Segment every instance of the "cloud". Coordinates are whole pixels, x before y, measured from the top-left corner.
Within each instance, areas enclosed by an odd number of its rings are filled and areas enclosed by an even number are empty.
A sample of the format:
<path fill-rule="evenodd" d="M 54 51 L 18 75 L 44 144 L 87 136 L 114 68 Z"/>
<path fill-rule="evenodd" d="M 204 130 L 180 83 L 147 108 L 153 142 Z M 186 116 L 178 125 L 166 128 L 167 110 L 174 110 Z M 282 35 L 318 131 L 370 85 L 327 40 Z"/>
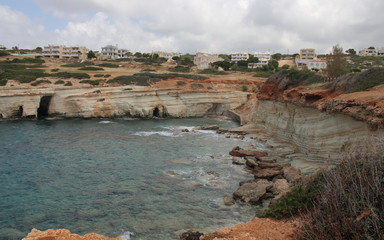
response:
<path fill-rule="evenodd" d="M 43 27 L 37 24 L 22 13 L 6 9 L 19 21 L 13 24 L 13 34 L 9 39 L 19 36 L 23 39 L 24 29 L 30 29 L 29 42 L 41 42 L 35 35 L 45 35 L 44 41 L 54 44 L 83 45 L 98 51 L 103 45 L 114 44 L 135 51 L 167 50 L 193 53 L 197 51 L 228 53 L 236 51 L 249 52 L 270 50 L 275 52 L 290 53 L 296 52 L 301 48 L 314 47 L 321 53 L 328 52 L 333 46 L 338 43 L 345 48 L 353 48 L 358 49 L 373 45 L 381 48 L 384 33 L 381 29 L 384 18 L 380 11 L 384 8 L 384 2 L 377 0 L 336 0 L 278 0 L 274 1 L 256 0 L 209 0 L 180 1 L 176 0 L 108 0 L 75 0 L 60 1 L 50 0 L 34 0 L 45 12 L 49 12 L 53 15 L 68 22 L 65 27 L 51 32 L 44 31 Z M 2 19 L 7 18 L 0 14 Z"/>

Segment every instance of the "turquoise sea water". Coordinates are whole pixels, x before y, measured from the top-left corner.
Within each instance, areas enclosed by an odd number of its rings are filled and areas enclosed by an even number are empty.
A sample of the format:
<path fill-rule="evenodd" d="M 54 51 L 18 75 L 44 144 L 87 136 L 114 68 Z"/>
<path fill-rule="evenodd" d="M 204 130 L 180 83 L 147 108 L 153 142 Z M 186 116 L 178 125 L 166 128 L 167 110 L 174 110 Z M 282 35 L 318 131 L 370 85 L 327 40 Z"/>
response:
<path fill-rule="evenodd" d="M 247 147 L 255 143 L 225 137 L 212 131 L 181 132 L 181 129 L 213 124 L 229 128 L 237 125 L 233 122 L 210 119 L 129 120 L 93 120 L 12 121 L 0 121 L 0 239 L 22 239 L 33 227 L 39 230 L 65 228 L 74 233 L 81 234 L 95 232 L 110 237 L 123 235 L 129 240 L 127 231 L 135 233 L 130 239 L 178 239 L 178 234 L 189 229 L 208 231 L 250 220 L 255 215 L 255 208 L 237 203 L 235 207 L 228 207 L 223 204 L 223 194 L 231 194 L 238 188 L 238 182 L 252 178 L 242 167 L 232 165 L 228 153 L 236 145 Z"/>

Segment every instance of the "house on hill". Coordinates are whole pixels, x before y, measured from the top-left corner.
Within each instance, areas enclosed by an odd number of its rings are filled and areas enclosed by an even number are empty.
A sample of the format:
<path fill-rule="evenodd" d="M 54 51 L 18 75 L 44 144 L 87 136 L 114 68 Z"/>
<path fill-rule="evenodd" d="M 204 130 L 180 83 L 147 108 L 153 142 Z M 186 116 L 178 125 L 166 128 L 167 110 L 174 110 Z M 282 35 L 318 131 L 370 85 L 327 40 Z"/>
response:
<path fill-rule="evenodd" d="M 197 67 L 197 68 L 202 70 L 203 69 L 210 68 L 212 63 L 219 61 L 223 61 L 225 59 L 223 59 L 217 54 L 198 53 L 197 53 L 195 57 L 194 58 L 194 63 Z"/>
<path fill-rule="evenodd" d="M 101 52 L 101 57 L 108 58 L 116 59 L 118 58 L 122 58 L 126 57 L 126 55 L 129 51 L 126 49 L 119 49 L 117 44 L 116 46 L 110 45 L 106 45 L 108 46 L 102 47 Z"/>
<path fill-rule="evenodd" d="M 309 48 L 305 49 L 302 49 L 300 50 L 300 54 L 296 56 L 295 61 L 297 67 L 300 68 L 307 68 L 311 70 L 314 69 L 325 69 L 327 66 L 327 62 L 324 60 L 318 59 L 316 54 L 315 49 Z"/>

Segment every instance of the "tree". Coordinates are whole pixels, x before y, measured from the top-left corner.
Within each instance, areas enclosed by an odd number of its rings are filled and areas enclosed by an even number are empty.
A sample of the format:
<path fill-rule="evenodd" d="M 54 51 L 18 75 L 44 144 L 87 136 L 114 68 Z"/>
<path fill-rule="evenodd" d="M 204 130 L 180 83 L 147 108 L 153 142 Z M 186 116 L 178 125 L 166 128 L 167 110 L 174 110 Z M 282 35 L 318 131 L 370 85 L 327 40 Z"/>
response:
<path fill-rule="evenodd" d="M 216 67 L 220 67 L 224 70 L 226 71 L 230 69 L 231 65 L 232 64 L 228 61 L 218 61 L 211 64 Z"/>
<path fill-rule="evenodd" d="M 376 48 L 372 46 L 371 46 L 367 49 L 371 49 L 374 50 Z"/>
<path fill-rule="evenodd" d="M 254 55 L 249 54 L 249 59 L 246 61 L 249 63 L 258 63 L 259 61 L 259 59 L 258 58 L 253 56 Z"/>
<path fill-rule="evenodd" d="M 172 60 L 176 61 L 180 60 L 180 57 L 178 56 L 174 56 L 173 55 Z"/>
<path fill-rule="evenodd" d="M 35 51 L 38 52 L 42 52 L 43 49 L 40 47 L 36 47 Z"/>
<path fill-rule="evenodd" d="M 280 53 L 276 53 L 271 56 L 273 60 L 274 59 L 278 61 L 281 60 L 282 56 L 282 54 Z"/>
<path fill-rule="evenodd" d="M 87 53 L 87 58 L 89 59 L 96 58 L 96 57 L 95 53 L 91 50 Z"/>
<path fill-rule="evenodd" d="M 288 70 L 290 67 L 288 64 L 284 64 L 282 67 L 282 69 Z"/>
<path fill-rule="evenodd" d="M 152 55 L 152 59 L 155 60 L 159 58 L 159 54 L 155 53 L 153 54 Z"/>
<path fill-rule="evenodd" d="M 349 49 L 345 51 L 346 53 L 352 55 L 356 55 L 356 51 L 353 49 Z"/>
<path fill-rule="evenodd" d="M 331 54 L 327 55 L 327 66 L 326 71 L 327 73 L 329 78 L 333 79 L 338 77 L 347 73 L 345 56 L 344 56 L 342 47 L 338 45 L 335 45 Z"/>
<path fill-rule="evenodd" d="M 138 52 L 137 52 L 133 55 L 136 57 L 142 57 L 142 53 Z"/>
<path fill-rule="evenodd" d="M 148 53 L 144 53 L 143 52 L 142 57 L 149 58 L 151 55 Z"/>
<path fill-rule="evenodd" d="M 268 65 L 269 69 L 274 70 L 276 70 L 278 68 L 279 64 L 277 60 L 276 59 L 272 59 L 268 61 Z"/>

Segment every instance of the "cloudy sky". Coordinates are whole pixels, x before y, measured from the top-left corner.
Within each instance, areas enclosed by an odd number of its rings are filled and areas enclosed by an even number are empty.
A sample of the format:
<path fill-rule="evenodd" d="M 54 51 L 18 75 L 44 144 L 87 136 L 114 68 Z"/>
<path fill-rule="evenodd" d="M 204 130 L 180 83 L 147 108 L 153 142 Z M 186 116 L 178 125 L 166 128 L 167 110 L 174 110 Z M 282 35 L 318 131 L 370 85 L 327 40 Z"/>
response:
<path fill-rule="evenodd" d="M 0 44 L 8 47 L 33 48 L 50 44 L 79 45 L 98 51 L 104 45 L 112 44 L 133 51 L 148 52 L 162 50 L 194 53 L 198 51 L 218 53 L 268 51 L 295 54 L 301 48 L 315 48 L 318 53 L 328 53 L 334 44 L 340 44 L 344 49 L 353 48 L 357 50 L 368 46 L 384 47 L 384 13 L 384 0 L 379 0 L 0 0 Z"/>

